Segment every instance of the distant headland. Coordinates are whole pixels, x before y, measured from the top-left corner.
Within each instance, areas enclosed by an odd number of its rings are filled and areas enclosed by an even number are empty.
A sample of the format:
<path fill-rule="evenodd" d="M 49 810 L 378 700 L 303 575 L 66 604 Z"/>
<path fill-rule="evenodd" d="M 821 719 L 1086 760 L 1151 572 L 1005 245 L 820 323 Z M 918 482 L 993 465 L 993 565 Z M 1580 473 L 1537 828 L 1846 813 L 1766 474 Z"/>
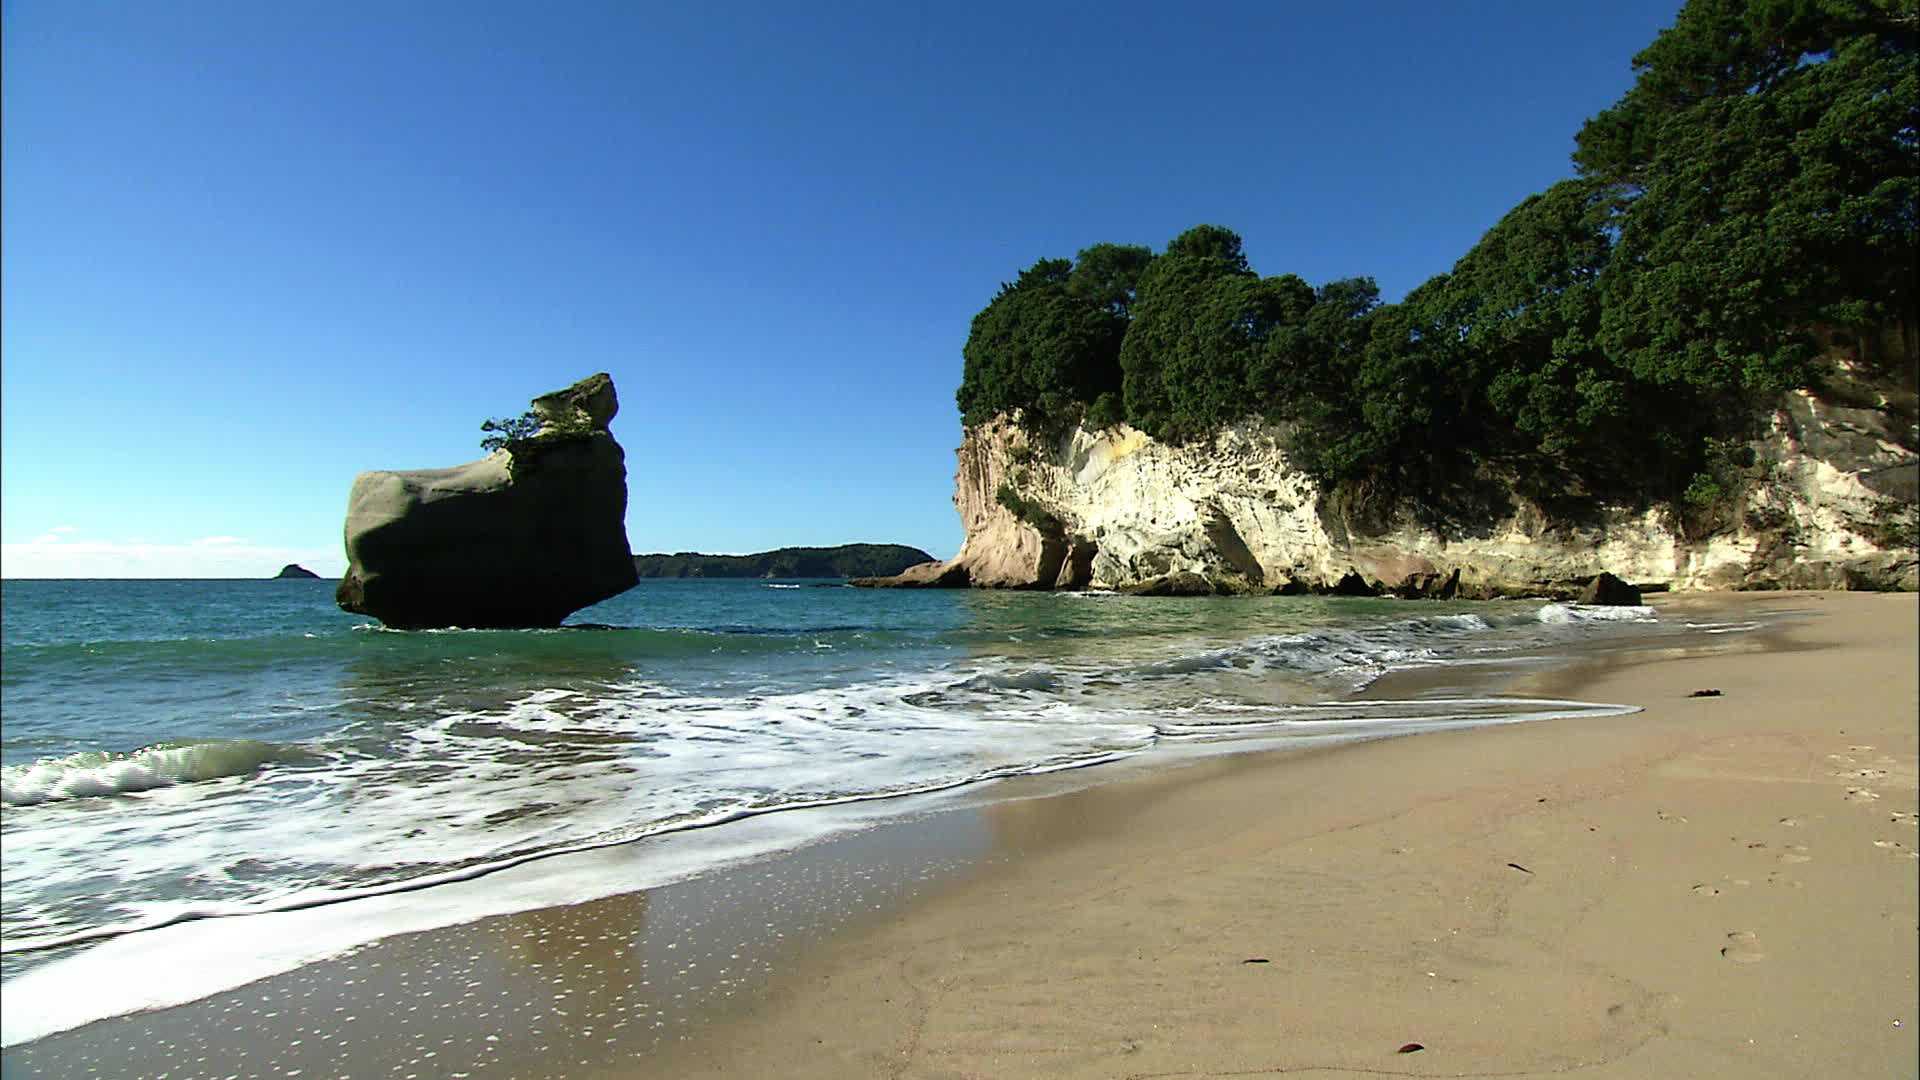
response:
<path fill-rule="evenodd" d="M 892 544 L 849 544 L 832 547 L 789 547 L 747 555 L 711 555 L 691 552 L 636 555 L 633 562 L 639 578 L 841 578 L 894 575 L 911 566 L 933 561 L 935 557 L 917 548 Z"/>

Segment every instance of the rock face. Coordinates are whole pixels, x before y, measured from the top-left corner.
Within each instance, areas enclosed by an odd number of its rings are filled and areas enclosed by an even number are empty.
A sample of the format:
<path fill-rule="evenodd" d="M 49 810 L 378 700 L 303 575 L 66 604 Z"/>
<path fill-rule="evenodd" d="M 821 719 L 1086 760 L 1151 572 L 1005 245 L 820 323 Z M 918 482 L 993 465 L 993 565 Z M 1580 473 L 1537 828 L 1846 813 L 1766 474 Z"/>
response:
<path fill-rule="evenodd" d="M 319 579 L 319 575 L 297 564 L 287 564 L 275 575 L 275 579 Z"/>
<path fill-rule="evenodd" d="M 349 566 L 335 594 L 339 606 L 402 629 L 441 627 L 503 628 L 555 626 L 574 611 L 623 592 L 638 581 L 623 525 L 627 500 L 624 452 L 606 428 L 619 407 L 612 379 L 605 372 L 533 401 L 533 412 L 544 422 L 541 431 L 473 463 L 442 469 L 367 472 L 355 478 L 350 497 L 344 536 Z"/>
<path fill-rule="evenodd" d="M 1285 458 L 1282 431 L 1256 422 L 1227 428 L 1206 445 L 1165 445 L 1126 425 L 1103 431 L 1074 430 L 1052 444 L 1037 444 L 1003 419 L 968 430 L 958 455 L 955 502 L 967 534 L 954 560 L 914 570 L 911 584 L 1043 588 L 1066 586 L 1191 594 L 1201 578 L 1211 591 L 1478 598 L 1535 594 L 1575 600 L 1603 571 L 1653 589 L 1867 588 L 1913 590 L 1920 581 L 1914 542 L 1920 431 L 1912 422 L 1912 387 L 1854 385 L 1847 406 L 1799 392 L 1782 399 L 1764 434 L 1751 443 L 1756 463 L 1740 478 L 1741 496 L 1713 522 L 1678 522 L 1670 511 L 1597 506 L 1577 522 L 1561 520 L 1511 490 L 1499 491 L 1482 516 L 1435 525 L 1401 517 L 1381 522 L 1329 499 Z"/>
<path fill-rule="evenodd" d="M 896 575 L 881 577 L 856 578 L 849 581 L 852 585 L 862 587 L 895 588 L 965 588 L 971 583 L 965 566 L 954 562 L 943 562 L 935 560 L 913 566 Z"/>
<path fill-rule="evenodd" d="M 1582 604 L 1609 606 L 1639 606 L 1642 602 L 1642 592 L 1632 585 L 1622 581 L 1610 573 L 1602 572 L 1581 593 L 1579 600 Z"/>

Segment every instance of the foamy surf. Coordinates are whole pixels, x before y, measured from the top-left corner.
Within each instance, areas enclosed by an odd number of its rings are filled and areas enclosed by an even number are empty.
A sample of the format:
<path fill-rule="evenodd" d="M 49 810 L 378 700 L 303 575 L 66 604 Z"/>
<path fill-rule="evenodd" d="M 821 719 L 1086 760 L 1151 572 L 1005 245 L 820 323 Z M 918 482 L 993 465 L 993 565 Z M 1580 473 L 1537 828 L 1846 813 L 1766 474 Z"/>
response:
<path fill-rule="evenodd" d="M 180 745 L 160 744 L 129 753 L 81 752 L 28 765 L 0 767 L 0 802 L 8 806 L 31 806 L 46 802 L 141 792 L 185 783 L 248 776 L 270 763 L 303 759 L 307 755 L 264 742 L 239 740 Z"/>
<path fill-rule="evenodd" d="M 1137 748 L 1054 758 L 918 787 L 724 812 L 633 836 L 536 853 L 407 882 L 288 899 L 274 904 L 240 905 L 177 913 L 159 922 L 112 928 L 7 950 L 15 952 L 95 942 L 92 948 L 29 971 L 7 984 L 20 1004 L 0 1015 L 0 1046 L 12 1046 L 112 1016 L 182 1004 L 346 953 L 383 938 L 667 884 L 694 874 L 875 823 L 928 797 L 1015 777 L 1084 769 L 1137 757 L 1161 742 L 1220 742 L 1255 735 L 1292 734 L 1314 744 L 1571 716 L 1609 716 L 1637 711 L 1636 707 L 1549 699 L 1467 698 L 1396 702 L 1327 702 L 1273 709 L 1210 701 L 1186 710 L 1185 722 L 1155 725 L 1147 742 Z M 650 849 L 659 856 L 637 868 L 629 860 L 615 873 L 590 860 L 609 849 L 732 826 L 733 830 L 698 855 L 668 846 Z M 131 969 L 154 973 L 140 980 L 113 976 Z M 538 863 L 558 867 L 544 874 L 529 865 Z"/>
<path fill-rule="evenodd" d="M 527 686 L 505 704 L 475 702 L 439 677 L 414 689 L 371 683 L 343 701 L 352 720 L 288 750 L 254 742 L 155 747 L 122 756 L 82 754 L 7 768 L 7 803 L 25 809 L 6 823 L 7 877 L 40 886 L 9 893 L 0 953 L 11 954 L 94 940 L 184 920 L 278 910 L 448 881 L 538 859 L 791 808 L 900 797 L 1039 769 L 1076 768 L 1144 750 L 1179 731 L 1164 723 L 1197 697 L 1270 699 L 1279 687 L 1304 698 L 1365 687 L 1394 668 L 1474 662 L 1537 639 L 1543 626 L 1578 634 L 1585 621 L 1518 605 L 1406 615 L 1407 606 L 1381 603 L 1386 619 L 1208 643 L 1204 632 L 1138 636 L 1085 633 L 1069 618 L 1054 629 L 1025 615 L 991 636 L 1019 657 L 903 654 L 922 670 L 890 670 L 901 635 L 882 627 L 808 618 L 832 629 L 833 639 L 728 621 L 737 630 L 630 630 L 609 634 L 452 633 L 407 639 L 381 634 L 375 647 L 412 649 L 435 666 L 493 664 L 498 649 L 526 648 L 529 673 L 609 665 L 606 678 Z M 800 662 L 787 641 L 806 650 L 805 688 L 758 687 L 726 673 Z M 147 797 L 167 787 L 166 799 L 117 813 L 110 832 L 66 809 L 100 797 Z M 767 642 L 773 650 L 729 651 L 713 662 L 725 681 L 710 685 L 675 677 L 710 654 L 706 642 Z M 1135 597 L 1091 607 L 1050 598 L 1040 615 L 1096 611 L 1096 620 L 1162 610 Z M 319 768 L 272 768 L 296 752 Z M 87 899 L 42 903 L 41 894 Z M 624 645 L 642 650 L 621 664 Z"/>
<path fill-rule="evenodd" d="M 1598 718 L 1626 715 L 1640 711 L 1638 706 L 1557 699 L 1481 697 L 1353 701 L 1250 709 L 1206 703 L 1193 711 L 1207 719 L 1160 725 L 1159 736 L 1171 739 L 1226 739 L 1257 733 L 1309 736 L 1346 735 L 1368 739 L 1393 734 L 1581 717 Z"/>
<path fill-rule="evenodd" d="M 1566 603 L 1550 603 L 1540 608 L 1537 617 L 1542 623 L 1559 624 L 1586 622 L 1649 622 L 1657 620 L 1657 614 L 1651 606 L 1613 605 L 1590 605 Z"/>

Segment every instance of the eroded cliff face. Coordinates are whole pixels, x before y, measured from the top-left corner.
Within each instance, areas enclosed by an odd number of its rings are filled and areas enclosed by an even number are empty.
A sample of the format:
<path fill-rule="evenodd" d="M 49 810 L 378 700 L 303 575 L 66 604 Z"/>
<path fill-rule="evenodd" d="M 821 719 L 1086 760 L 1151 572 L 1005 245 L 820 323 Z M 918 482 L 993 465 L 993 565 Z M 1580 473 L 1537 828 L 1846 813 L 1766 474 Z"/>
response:
<path fill-rule="evenodd" d="M 1912 538 L 1920 479 L 1919 437 L 1871 400 L 1851 408 L 1797 393 L 1783 400 L 1765 435 L 1752 442 L 1755 463 L 1739 479 L 1740 493 L 1711 520 L 1682 526 L 1669 511 L 1597 507 L 1579 523 L 1559 519 L 1509 490 L 1479 519 L 1424 524 L 1405 514 L 1386 522 L 1355 520 L 1287 462 L 1280 430 L 1253 422 L 1224 430 L 1208 444 L 1172 447 L 1125 426 L 1101 432 L 1075 430 L 1052 444 L 1037 444 L 1005 420 L 969 429 L 960 448 L 955 501 L 967 534 L 955 559 L 918 569 L 907 583 L 1019 588 L 1088 587 L 1166 592 L 1377 591 L 1426 596 L 1569 594 L 1603 570 L 1641 584 L 1682 589 L 1831 588 L 1915 589 L 1920 579 Z"/>

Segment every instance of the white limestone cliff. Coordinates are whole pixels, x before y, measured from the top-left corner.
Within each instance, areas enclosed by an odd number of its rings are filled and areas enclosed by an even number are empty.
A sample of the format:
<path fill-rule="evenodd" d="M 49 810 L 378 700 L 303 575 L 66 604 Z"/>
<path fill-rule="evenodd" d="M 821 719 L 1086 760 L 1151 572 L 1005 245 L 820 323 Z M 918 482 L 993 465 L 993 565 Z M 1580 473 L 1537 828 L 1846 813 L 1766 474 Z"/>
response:
<path fill-rule="evenodd" d="M 1385 524 L 1351 519 L 1286 459 L 1281 430 L 1251 421 L 1226 429 L 1208 443 L 1175 447 L 1124 426 L 1099 432 L 1080 429 L 1041 445 L 1004 419 L 968 430 L 958 454 L 955 501 L 967 535 L 955 559 L 917 569 L 896 584 L 1029 588 L 1076 587 L 1234 592 L 1350 589 L 1417 595 L 1568 594 L 1603 570 L 1643 585 L 1676 589 L 1783 588 L 1915 588 L 1920 578 L 1913 542 L 1920 436 L 1873 401 L 1849 408 L 1800 392 L 1784 398 L 1763 435 L 1751 442 L 1756 464 L 1744 471 L 1742 492 L 1714 521 L 1682 527 L 1670 510 L 1598 507 L 1580 523 L 1559 520 L 1511 491 L 1481 520 L 1434 526 L 1402 514 Z"/>

